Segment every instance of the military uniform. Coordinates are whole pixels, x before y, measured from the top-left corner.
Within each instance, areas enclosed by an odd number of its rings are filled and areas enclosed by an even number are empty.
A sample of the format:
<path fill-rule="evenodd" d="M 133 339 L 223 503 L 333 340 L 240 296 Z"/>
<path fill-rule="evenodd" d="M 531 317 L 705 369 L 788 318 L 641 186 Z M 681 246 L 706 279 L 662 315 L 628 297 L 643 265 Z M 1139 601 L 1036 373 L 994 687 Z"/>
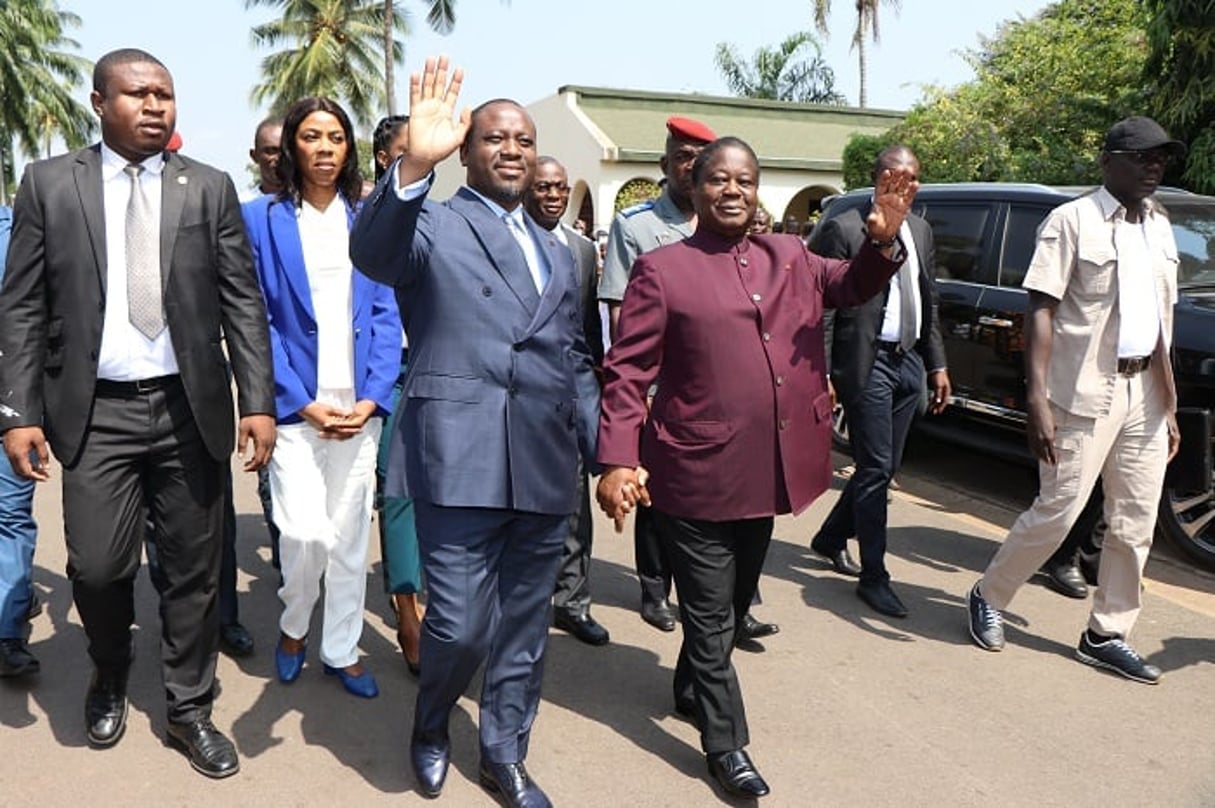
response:
<path fill-rule="evenodd" d="M 665 190 L 661 196 L 629 207 L 617 214 L 612 223 L 603 271 L 598 290 L 599 300 L 617 303 L 622 301 L 633 263 L 638 256 L 663 245 L 675 243 L 691 235 L 694 228 L 686 215 L 676 206 Z"/>

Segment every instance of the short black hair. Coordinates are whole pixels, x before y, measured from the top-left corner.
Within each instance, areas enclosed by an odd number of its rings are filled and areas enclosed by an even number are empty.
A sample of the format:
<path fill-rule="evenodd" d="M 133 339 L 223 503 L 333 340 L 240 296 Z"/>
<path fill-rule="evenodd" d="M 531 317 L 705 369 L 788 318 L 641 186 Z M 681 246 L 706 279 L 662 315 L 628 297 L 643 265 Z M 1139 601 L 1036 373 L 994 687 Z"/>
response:
<path fill-rule="evenodd" d="M 374 131 L 372 141 L 372 163 L 375 180 L 379 180 L 387 169 L 379 164 L 377 156 L 380 151 L 386 151 L 391 143 L 396 137 L 400 131 L 409 121 L 409 115 L 391 115 L 380 119 Z"/>
<path fill-rule="evenodd" d="M 474 108 L 470 115 L 470 126 L 465 138 L 464 146 L 467 148 L 470 145 L 476 126 L 477 119 L 490 107 L 500 105 L 508 105 L 513 106 L 520 110 L 534 126 L 534 122 L 524 106 L 515 100 L 506 98 L 495 98 L 482 103 Z"/>
<path fill-rule="evenodd" d="M 357 146 L 353 126 L 349 117 L 342 107 L 333 100 L 323 97 L 307 97 L 292 104 L 284 117 L 281 152 L 277 169 L 282 188 L 279 199 L 290 199 L 299 205 L 302 186 L 302 176 L 295 153 L 296 134 L 303 121 L 314 112 L 323 112 L 331 114 L 338 119 L 344 131 L 347 143 L 347 152 L 336 181 L 337 191 L 352 205 L 360 201 L 362 189 L 362 176 L 358 165 Z"/>
<path fill-rule="evenodd" d="M 97 61 L 94 67 L 92 77 L 93 90 L 104 97 L 106 93 L 106 87 L 110 74 L 114 68 L 122 65 L 136 63 L 150 63 L 158 66 L 168 72 L 168 68 L 158 59 L 149 53 L 140 49 L 132 48 L 124 48 L 108 52 Z"/>
<path fill-rule="evenodd" d="M 276 116 L 270 116 L 259 122 L 255 129 L 255 148 L 256 146 L 256 138 L 265 129 L 273 127 L 282 127 L 284 122 L 282 117 Z"/>
<path fill-rule="evenodd" d="M 918 159 L 910 147 L 904 144 L 896 143 L 883 148 L 875 157 L 871 170 L 871 178 L 876 181 L 878 174 L 886 167 L 885 163 L 888 157 L 905 152 L 918 162 Z"/>
<path fill-rule="evenodd" d="M 699 184 L 706 166 L 715 154 L 726 148 L 736 147 L 745 151 L 754 162 L 758 172 L 759 166 L 759 160 L 753 149 L 742 139 L 732 136 L 725 136 L 713 141 L 706 145 L 694 161 L 692 169 L 692 180 L 694 185 Z"/>

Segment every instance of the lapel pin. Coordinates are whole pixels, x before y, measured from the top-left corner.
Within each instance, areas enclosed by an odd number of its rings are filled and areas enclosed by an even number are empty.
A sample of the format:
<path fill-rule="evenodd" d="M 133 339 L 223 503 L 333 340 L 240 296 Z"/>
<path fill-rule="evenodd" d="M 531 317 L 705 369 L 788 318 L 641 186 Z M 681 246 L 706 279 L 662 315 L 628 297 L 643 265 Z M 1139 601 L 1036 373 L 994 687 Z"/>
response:
<path fill-rule="evenodd" d="M 179 185 L 186 185 L 188 182 L 188 178 L 184 175 L 180 175 L 175 179 Z"/>

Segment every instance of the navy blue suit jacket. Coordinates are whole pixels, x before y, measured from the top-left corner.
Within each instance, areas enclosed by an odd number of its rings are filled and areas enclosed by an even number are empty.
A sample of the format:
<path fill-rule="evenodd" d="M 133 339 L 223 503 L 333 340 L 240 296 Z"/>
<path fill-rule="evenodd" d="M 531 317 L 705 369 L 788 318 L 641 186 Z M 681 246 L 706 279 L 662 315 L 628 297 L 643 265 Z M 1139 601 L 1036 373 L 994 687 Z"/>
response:
<path fill-rule="evenodd" d="M 302 421 L 299 411 L 316 399 L 318 346 L 316 317 L 304 261 L 296 213 L 293 203 L 268 195 L 243 204 L 242 211 L 267 309 L 273 354 L 277 419 L 282 424 Z M 391 413 L 393 387 L 399 373 L 402 341 L 400 319 L 391 289 L 356 272 L 352 277 L 351 295 L 355 399 L 376 401 L 381 416 Z M 353 220 L 354 212 L 347 207 L 348 221 Z"/>
<path fill-rule="evenodd" d="M 387 483 L 389 496 L 407 496 L 441 506 L 500 508 L 546 514 L 571 514 L 577 509 L 576 495 L 578 451 L 593 472 L 600 395 L 581 328 L 582 314 L 573 256 L 555 237 L 527 219 L 530 234 L 552 271 L 542 294 L 537 292 L 523 253 L 503 222 L 467 187 L 441 205 L 424 197 L 402 203 L 393 189 L 396 171 L 388 171 L 358 216 L 352 232 L 351 255 L 355 266 L 375 280 L 395 287 L 409 342 L 410 360 L 391 448 Z"/>

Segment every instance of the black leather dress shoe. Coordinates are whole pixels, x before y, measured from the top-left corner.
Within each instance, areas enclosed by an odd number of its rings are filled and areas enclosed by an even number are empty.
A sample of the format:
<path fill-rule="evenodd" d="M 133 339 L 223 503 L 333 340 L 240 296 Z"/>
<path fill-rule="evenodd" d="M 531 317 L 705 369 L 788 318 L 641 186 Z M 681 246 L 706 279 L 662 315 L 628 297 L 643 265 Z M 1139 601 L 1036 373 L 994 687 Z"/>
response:
<path fill-rule="evenodd" d="M 676 613 L 670 602 L 665 599 L 657 602 L 653 601 L 643 600 L 640 613 L 643 620 L 658 629 L 665 632 L 671 632 L 675 630 L 676 622 Z"/>
<path fill-rule="evenodd" d="M 710 754 L 706 756 L 708 767 L 710 772 L 726 792 L 734 796 L 746 798 L 754 798 L 764 796 L 770 793 L 770 789 L 750 760 L 745 751 L 740 749 L 728 752 Z"/>
<path fill-rule="evenodd" d="M 0 639 L 0 677 L 6 678 L 37 674 L 40 670 L 40 662 L 29 650 L 26 642 L 19 638 L 11 638 L 7 639 Z"/>
<path fill-rule="evenodd" d="M 93 747 L 102 748 L 111 746 L 118 742 L 125 729 L 128 707 L 126 694 L 128 670 L 103 672 L 99 670 L 95 670 L 86 695 L 85 711 L 87 740 Z"/>
<path fill-rule="evenodd" d="M 209 718 L 200 718 L 191 722 L 183 723 L 168 723 L 167 734 L 170 741 L 186 752 L 192 767 L 200 773 L 210 778 L 219 779 L 236 774 L 239 770 L 239 759 L 235 748 L 231 741 L 215 727 Z"/>
<path fill-rule="evenodd" d="M 252 654 L 254 649 L 254 640 L 246 628 L 238 622 L 222 625 L 220 629 L 220 648 L 231 657 L 246 657 Z"/>
<path fill-rule="evenodd" d="M 556 609 L 554 613 L 554 626 L 571 634 L 579 640 L 589 645 L 598 646 L 607 644 L 610 639 L 609 632 L 586 612 L 574 614 Z"/>
<path fill-rule="evenodd" d="M 780 629 L 778 624 L 759 621 L 748 611 L 740 622 L 737 633 L 739 639 L 755 640 L 771 636 L 779 633 Z"/>
<path fill-rule="evenodd" d="M 522 762 L 506 763 L 493 763 L 482 760 L 479 773 L 479 782 L 488 792 L 509 808 L 551 808 L 551 802 L 544 793 L 530 778 Z"/>
<path fill-rule="evenodd" d="M 411 737 L 410 748 L 410 761 L 421 793 L 428 798 L 438 797 L 444 785 L 450 762 L 450 741 L 445 735 L 430 736 L 415 732 Z"/>
<path fill-rule="evenodd" d="M 902 618 L 907 616 L 908 610 L 895 593 L 888 582 L 871 582 L 863 581 L 857 584 L 856 593 L 861 599 L 877 612 L 891 617 Z"/>
<path fill-rule="evenodd" d="M 859 577 L 862 571 L 860 566 L 851 556 L 846 546 L 837 551 L 829 550 L 825 548 L 820 536 L 816 536 L 812 541 L 810 547 L 813 552 L 830 563 L 835 572 L 845 576 Z"/>
<path fill-rule="evenodd" d="M 1085 599 L 1088 595 L 1088 587 L 1085 578 L 1080 569 L 1075 563 L 1065 563 L 1061 564 L 1048 564 L 1039 571 L 1049 588 L 1067 597 L 1078 599 Z"/>

